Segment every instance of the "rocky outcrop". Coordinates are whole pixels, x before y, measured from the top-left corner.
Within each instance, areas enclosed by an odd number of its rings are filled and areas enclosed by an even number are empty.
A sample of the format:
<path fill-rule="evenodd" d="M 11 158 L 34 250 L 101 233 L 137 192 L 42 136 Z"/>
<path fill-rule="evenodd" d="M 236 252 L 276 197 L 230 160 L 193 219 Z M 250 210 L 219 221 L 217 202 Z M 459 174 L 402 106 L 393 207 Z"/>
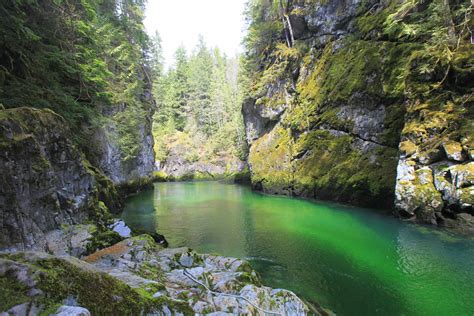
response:
<path fill-rule="evenodd" d="M 465 231 L 474 232 L 474 161 L 469 157 L 469 153 L 473 147 L 472 138 L 466 134 L 462 139 L 462 144 L 448 139 L 455 138 L 458 130 L 451 130 L 451 136 L 447 133 L 419 136 L 426 125 L 432 123 L 425 119 L 423 123 L 417 122 L 417 132 L 413 133 L 408 128 L 404 130 L 403 140 L 400 144 L 401 155 L 398 166 L 395 205 L 401 216 L 413 220 L 461 229 Z M 474 123 L 472 119 L 463 122 L 465 127 L 469 127 L 471 134 L 474 129 Z M 444 129 L 441 124 L 437 121 L 437 128 Z"/>
<path fill-rule="evenodd" d="M 83 157 L 72 143 L 70 133 L 66 123 L 60 116 L 49 110 L 40 110 L 29 108 L 17 108 L 0 111 L 0 168 L 1 172 L 0 183 L 0 247 L 10 246 L 27 247 L 34 245 L 39 237 L 45 233 L 57 228 L 62 224 L 72 224 L 81 222 L 87 218 L 98 202 L 99 186 L 93 172 L 84 161 Z"/>
<path fill-rule="evenodd" d="M 93 164 L 102 170 L 106 176 L 110 178 L 116 185 L 121 185 L 145 178 L 150 177 L 155 167 L 154 154 L 153 148 L 154 144 L 151 130 L 153 111 L 153 101 L 150 96 L 143 101 L 142 108 L 137 110 L 126 106 L 119 106 L 103 111 L 107 123 L 96 130 L 93 135 L 91 141 L 93 145 L 90 155 Z"/>
<path fill-rule="evenodd" d="M 29 248 L 38 243 L 46 233 L 57 229 L 64 224 L 77 224 L 89 219 L 99 221 L 98 225 L 104 225 L 107 211 L 119 211 L 122 199 L 117 193 L 115 185 L 123 188 L 122 195 L 135 192 L 141 187 L 150 182 L 154 165 L 153 138 L 151 134 L 151 117 L 153 113 L 153 101 L 149 99 L 140 111 L 135 108 L 122 107 L 113 113 L 103 113 L 109 116 L 108 123 L 96 129 L 91 139 L 91 144 L 85 152 L 79 151 L 67 121 L 52 111 L 29 108 L 0 109 L 0 168 L 1 172 L 0 185 L 0 248 L 10 247 Z M 122 123 L 125 116 L 129 121 Z M 131 111 L 137 112 L 132 116 Z"/>
<path fill-rule="evenodd" d="M 167 181 L 207 180 L 215 180 L 238 177 L 247 173 L 247 166 L 245 162 L 238 160 L 224 160 L 204 161 L 188 162 L 184 160 L 182 156 L 172 155 L 171 153 L 161 171 L 166 174 Z"/>
<path fill-rule="evenodd" d="M 474 56 L 466 34 L 459 30 L 459 44 L 451 47 L 452 58 L 443 59 L 445 52 L 433 40 L 437 29 L 446 27 L 435 23 L 432 17 L 445 14 L 436 2 L 428 4 L 373 0 L 369 1 L 317 1 L 310 3 L 294 0 L 287 11 L 293 27 L 294 45 L 288 48 L 281 23 L 279 32 L 261 39 L 266 45 L 260 56 L 257 47 L 248 52 L 256 65 L 251 97 L 244 105 L 243 111 L 250 150 L 248 160 L 254 188 L 270 193 L 334 200 L 371 207 L 396 209 L 401 216 L 421 222 L 449 226 L 472 226 L 472 181 L 472 143 L 473 139 L 472 84 L 467 78 L 473 76 L 472 63 Z M 250 26 L 267 28 L 280 18 L 262 7 L 263 15 Z M 469 6 L 469 1 L 461 1 L 458 6 L 451 8 L 452 14 Z M 406 36 L 407 28 L 416 29 L 418 33 Z"/>
<path fill-rule="evenodd" d="M 289 291 L 262 286 L 259 278 L 246 261 L 224 257 L 198 254 L 188 248 L 164 249 L 154 243 L 151 237 L 144 235 L 126 240 L 91 255 L 83 261 L 68 256 L 56 257 L 40 253 L 21 253 L 0 255 L 0 282 L 4 285 L 0 310 L 6 311 L 23 310 L 57 314 L 74 308 L 74 312 L 97 314 L 114 314 L 118 315 L 133 314 L 177 315 L 222 313 L 239 314 L 264 314 L 264 310 L 282 314 L 304 315 L 309 312 L 307 306 L 295 295 Z"/>
<path fill-rule="evenodd" d="M 216 153 L 211 157 L 198 151 L 201 144 L 196 144 L 186 137 L 184 133 L 177 132 L 177 139 L 169 144 L 168 153 L 165 161 L 159 167 L 162 177 L 168 181 L 208 180 L 217 180 L 226 179 L 240 181 L 248 179 L 248 168 L 246 162 L 241 160 L 235 155 L 230 154 L 226 152 L 220 152 Z"/>

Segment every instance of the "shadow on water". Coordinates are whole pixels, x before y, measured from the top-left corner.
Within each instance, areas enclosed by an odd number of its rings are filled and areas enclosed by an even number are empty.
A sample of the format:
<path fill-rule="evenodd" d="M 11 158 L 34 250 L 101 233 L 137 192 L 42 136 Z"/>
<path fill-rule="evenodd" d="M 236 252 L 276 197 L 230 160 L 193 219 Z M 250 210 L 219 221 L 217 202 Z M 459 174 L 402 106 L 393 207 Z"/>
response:
<path fill-rule="evenodd" d="M 425 227 L 410 225 L 372 211 L 329 203 L 309 201 L 256 194 L 247 187 L 211 182 L 193 183 L 165 183 L 155 184 L 154 190 L 144 192 L 128 200 L 123 217 L 130 226 L 164 234 L 172 247 L 188 246 L 200 251 L 247 258 L 269 286 L 287 288 L 294 291 L 309 301 L 315 301 L 341 315 L 472 315 L 474 304 L 474 244 L 472 239 Z"/>

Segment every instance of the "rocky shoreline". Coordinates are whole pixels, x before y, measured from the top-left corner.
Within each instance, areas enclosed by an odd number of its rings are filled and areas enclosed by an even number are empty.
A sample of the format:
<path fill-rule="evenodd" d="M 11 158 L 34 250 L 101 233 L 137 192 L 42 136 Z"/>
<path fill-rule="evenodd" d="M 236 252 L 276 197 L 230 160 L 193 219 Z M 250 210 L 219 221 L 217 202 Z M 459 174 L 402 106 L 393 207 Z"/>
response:
<path fill-rule="evenodd" d="M 72 234 L 70 239 L 59 247 L 49 250 L 51 254 L 37 251 L 29 252 L 0 252 L 0 278 L 2 285 L 0 315 L 102 315 L 106 314 L 187 315 L 197 314 L 218 315 L 244 314 L 261 315 L 305 315 L 310 313 L 308 306 L 292 292 L 263 286 L 258 275 L 245 260 L 205 254 L 199 254 L 188 248 L 167 249 L 159 245 L 149 235 L 142 235 L 129 238 L 80 259 L 71 255 L 81 253 L 87 247 L 87 241 L 77 237 L 78 234 Z M 90 227 L 83 226 L 75 231 L 87 231 Z M 320 314 L 316 310 L 310 314 Z"/>

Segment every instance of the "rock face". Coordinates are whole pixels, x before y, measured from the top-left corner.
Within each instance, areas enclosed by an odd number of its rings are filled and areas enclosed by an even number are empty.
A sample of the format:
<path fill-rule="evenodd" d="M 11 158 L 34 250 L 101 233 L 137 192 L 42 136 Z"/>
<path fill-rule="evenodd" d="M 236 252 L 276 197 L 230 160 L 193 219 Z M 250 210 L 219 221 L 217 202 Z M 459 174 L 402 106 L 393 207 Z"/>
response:
<path fill-rule="evenodd" d="M 307 306 L 292 292 L 262 286 L 259 278 L 246 261 L 224 257 L 198 254 L 188 248 L 164 249 L 154 243 L 151 237 L 144 235 L 126 240 L 89 256 L 83 261 L 67 256 L 59 258 L 40 253 L 21 253 L 0 255 L 0 281 L 5 284 L 5 301 L 0 302 L 0 311 L 27 310 L 34 310 L 38 313 L 54 308 L 52 312 L 62 316 L 67 310 L 80 315 L 99 314 L 139 314 L 170 315 L 207 314 L 219 313 L 263 315 L 265 310 L 286 315 L 305 315 L 309 312 Z M 94 289 L 91 293 L 91 285 Z"/>
<path fill-rule="evenodd" d="M 133 192 L 150 181 L 154 165 L 153 139 L 151 132 L 152 101 L 150 98 L 143 106 L 142 110 L 122 108 L 113 113 L 104 113 L 110 116 L 109 125 L 96 129 L 87 152 L 80 152 L 75 145 L 68 124 L 63 118 L 52 111 L 21 107 L 12 109 L 0 109 L 0 171 L 0 248 L 30 248 L 41 240 L 44 234 L 57 229 L 64 224 L 78 224 L 89 218 L 96 219 L 97 215 L 120 210 L 121 198 L 117 193 L 114 185 L 123 187 L 123 193 Z M 125 118 L 131 120 L 126 123 L 127 131 L 118 127 Z M 136 112 L 134 117 L 130 118 L 132 110 Z"/>
<path fill-rule="evenodd" d="M 194 144 L 192 140 L 178 135 L 185 135 L 177 131 L 178 136 L 176 140 L 170 143 L 166 160 L 159 168 L 160 172 L 164 173 L 168 181 L 207 180 L 218 180 L 222 179 L 239 180 L 248 177 L 248 167 L 245 161 L 240 160 L 236 155 L 231 155 L 228 153 L 215 153 L 213 157 L 209 157 L 202 153 L 197 153 L 196 147 L 201 146 L 198 144 Z"/>
<path fill-rule="evenodd" d="M 58 228 L 62 224 L 72 224 L 80 222 L 87 218 L 90 211 L 97 204 L 98 185 L 93 173 L 84 163 L 83 157 L 71 142 L 71 136 L 68 128 L 64 120 L 53 112 L 48 110 L 38 110 L 30 108 L 19 108 L 0 111 L 0 168 L 1 172 L 0 183 L 0 247 L 11 246 L 28 247 L 34 245 L 38 238 L 48 231 Z"/>
<path fill-rule="evenodd" d="M 183 155 L 178 154 L 175 152 L 171 152 L 161 170 L 163 172 L 167 175 L 167 179 L 172 181 L 175 180 L 216 180 L 247 173 L 248 169 L 246 163 L 237 159 L 217 159 L 213 161 L 201 161 L 189 162 L 184 159 Z"/>
<path fill-rule="evenodd" d="M 248 160 L 254 188 L 270 193 L 336 200 L 358 205 L 382 208 L 393 208 L 404 217 L 427 223 L 454 226 L 471 222 L 473 193 L 471 179 L 472 173 L 473 124 L 474 118 L 472 94 L 473 87 L 467 78 L 474 75 L 471 67 L 474 54 L 465 34 L 460 34 L 461 40 L 458 48 L 453 48 L 453 57 L 448 69 L 435 62 L 436 47 L 427 50 L 426 40 L 435 36 L 434 25 L 426 23 L 425 17 L 434 17 L 437 13 L 435 5 L 407 4 L 404 10 L 398 1 L 337 1 L 306 3 L 295 1 L 287 11 L 294 30 L 295 43 L 291 48 L 286 45 L 282 24 L 275 42 L 266 43 L 272 49 L 257 56 L 259 67 L 252 79 L 254 88 L 248 101 L 244 103 L 243 111 L 250 150 Z M 423 31 L 408 39 L 403 34 L 406 25 Z M 271 23 L 273 16 L 262 8 L 263 15 L 256 23 Z M 468 1 L 462 1 L 459 8 L 469 6 Z M 433 70 L 426 73 L 426 67 Z"/>
<path fill-rule="evenodd" d="M 153 111 L 153 101 L 150 96 L 144 100 L 142 109 L 136 113 L 130 113 L 131 110 L 125 106 L 112 108 L 113 110 L 104 111 L 103 115 L 109 118 L 108 123 L 95 131 L 91 141 L 94 145 L 93 150 L 90 156 L 93 164 L 103 171 L 105 175 L 111 179 L 116 185 L 120 185 L 140 179 L 150 177 L 155 167 L 154 154 L 153 148 L 154 144 L 151 128 Z M 125 131 L 120 129 L 124 119 L 129 126 Z M 138 116 L 133 120 L 133 115 Z M 130 121 L 126 118 L 131 116 Z"/>

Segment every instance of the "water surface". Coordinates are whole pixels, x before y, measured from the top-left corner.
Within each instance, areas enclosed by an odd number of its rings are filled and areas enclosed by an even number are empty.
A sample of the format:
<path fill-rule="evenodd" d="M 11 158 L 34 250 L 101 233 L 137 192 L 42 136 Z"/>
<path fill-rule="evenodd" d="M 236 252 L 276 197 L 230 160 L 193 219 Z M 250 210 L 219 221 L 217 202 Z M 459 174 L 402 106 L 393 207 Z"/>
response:
<path fill-rule="evenodd" d="M 317 203 L 295 199 L 262 195 L 252 192 L 248 187 L 212 182 L 156 183 L 153 190 L 146 191 L 129 199 L 122 217 L 130 226 L 164 234 L 172 247 L 188 246 L 198 251 L 247 258 L 262 277 L 265 285 L 290 289 L 306 299 L 317 302 L 341 315 L 474 315 L 474 239 L 460 236 L 430 228 L 407 224 L 373 211 L 321 202 Z"/>

